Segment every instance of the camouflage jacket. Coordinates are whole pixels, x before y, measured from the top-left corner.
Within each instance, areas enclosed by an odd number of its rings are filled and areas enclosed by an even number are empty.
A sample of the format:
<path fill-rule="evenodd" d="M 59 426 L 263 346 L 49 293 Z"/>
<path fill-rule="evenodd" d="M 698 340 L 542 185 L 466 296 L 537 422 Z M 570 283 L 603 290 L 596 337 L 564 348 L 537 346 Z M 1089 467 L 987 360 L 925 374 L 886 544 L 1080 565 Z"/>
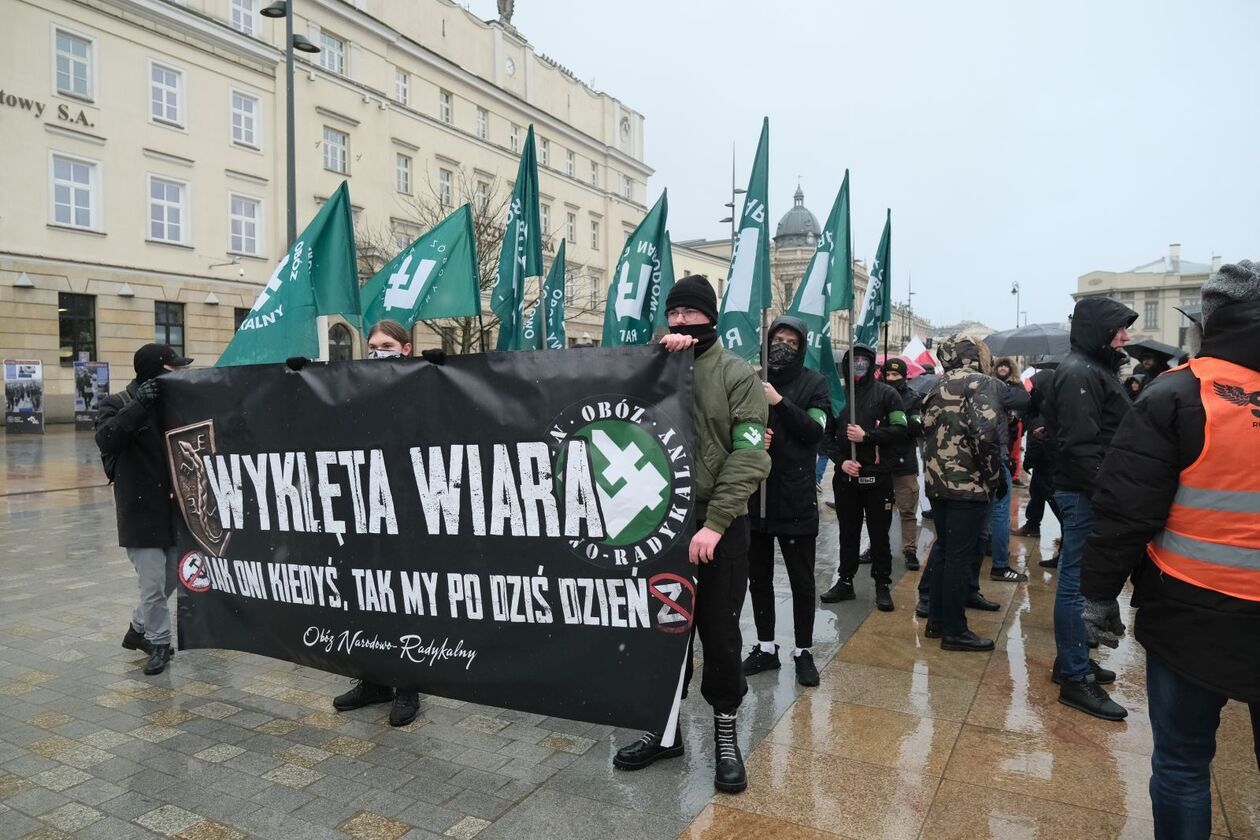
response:
<path fill-rule="evenodd" d="M 1000 481 L 1001 450 L 1000 431 L 1006 421 L 1000 407 L 996 380 L 971 366 L 963 365 L 946 372 L 924 398 L 923 409 L 925 481 L 928 498 L 986 502 L 996 490 Z"/>

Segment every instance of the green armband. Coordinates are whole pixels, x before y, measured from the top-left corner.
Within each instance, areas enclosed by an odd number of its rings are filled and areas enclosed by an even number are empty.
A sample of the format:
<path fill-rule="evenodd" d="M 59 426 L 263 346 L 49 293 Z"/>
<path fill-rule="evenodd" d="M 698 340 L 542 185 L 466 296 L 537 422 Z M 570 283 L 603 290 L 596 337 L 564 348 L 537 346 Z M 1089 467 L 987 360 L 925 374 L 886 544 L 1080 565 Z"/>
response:
<path fill-rule="evenodd" d="M 897 410 L 889 413 L 888 418 L 890 425 L 894 425 L 907 426 L 907 418 L 905 412 L 901 410 Z"/>
<path fill-rule="evenodd" d="M 827 415 L 822 409 L 816 408 L 811 408 L 807 410 L 808 415 L 816 421 L 819 425 L 825 429 L 827 421 Z"/>
<path fill-rule="evenodd" d="M 748 422 L 743 422 L 735 424 L 732 435 L 732 442 L 734 450 L 747 449 L 764 449 L 765 426 L 761 424 Z"/>

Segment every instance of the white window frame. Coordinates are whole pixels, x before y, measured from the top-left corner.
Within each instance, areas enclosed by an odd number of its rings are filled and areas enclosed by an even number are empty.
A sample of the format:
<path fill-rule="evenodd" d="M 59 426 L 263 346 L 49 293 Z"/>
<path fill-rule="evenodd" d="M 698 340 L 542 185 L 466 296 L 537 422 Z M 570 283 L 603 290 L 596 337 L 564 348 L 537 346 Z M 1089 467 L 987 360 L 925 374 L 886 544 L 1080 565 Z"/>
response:
<path fill-rule="evenodd" d="M 51 64 L 51 86 L 55 95 L 66 97 L 81 102 L 96 103 L 97 99 L 98 58 L 97 39 L 83 32 L 55 23 L 51 29 L 51 53 L 53 57 Z M 58 83 L 58 56 L 57 37 L 59 33 L 63 33 L 69 37 L 88 42 L 88 56 L 85 63 L 87 67 L 86 94 L 61 89 Z M 73 61 L 80 60 L 74 57 Z"/>
<path fill-rule="evenodd" d="M 600 250 L 600 236 L 601 232 L 600 227 L 600 220 L 596 219 L 591 219 L 591 249 L 595 251 Z"/>
<path fill-rule="evenodd" d="M 342 76 L 346 76 L 346 65 L 347 41 L 339 36 L 326 30 L 320 29 L 320 42 L 319 65 L 326 71 Z M 332 44 L 338 45 L 336 50 L 329 49 Z"/>
<path fill-rule="evenodd" d="M 521 147 L 521 129 L 519 125 L 513 124 L 510 131 L 509 147 L 512 152 L 519 154 Z"/>
<path fill-rule="evenodd" d="M 590 174 L 590 184 L 595 187 L 598 187 L 599 167 L 598 163 L 593 160 L 590 163 L 591 167 Z"/>
<path fill-rule="evenodd" d="M 548 236 L 550 232 L 550 205 L 544 204 L 540 204 L 540 222 L 541 232 L 543 236 Z"/>
<path fill-rule="evenodd" d="M 483 180 L 479 180 L 476 185 L 474 194 L 475 204 L 475 209 L 479 212 L 485 212 L 488 208 L 490 184 Z"/>
<path fill-rule="evenodd" d="M 405 106 L 410 105 L 410 86 L 411 74 L 399 67 L 395 67 L 394 88 L 394 98 L 396 102 Z"/>
<path fill-rule="evenodd" d="M 448 125 L 453 124 L 453 94 L 449 91 L 439 88 L 438 95 L 439 100 L 438 107 L 438 116 L 440 121 Z"/>
<path fill-rule="evenodd" d="M 350 138 L 348 133 L 324 124 L 323 129 L 322 149 L 323 165 L 325 170 L 344 175 L 349 175 L 349 144 Z M 329 151 L 332 145 L 329 141 L 329 131 L 342 137 L 341 150 L 340 169 L 329 165 Z"/>
<path fill-rule="evenodd" d="M 622 197 L 628 200 L 632 200 L 633 190 L 633 182 L 629 175 L 623 174 L 621 176 Z"/>
<path fill-rule="evenodd" d="M 258 37 L 260 33 L 260 24 L 258 0 L 230 0 L 229 5 L 228 20 L 230 28 L 249 36 Z M 238 12 L 240 13 L 239 18 L 244 24 L 238 25 Z"/>
<path fill-rule="evenodd" d="M 256 150 L 261 150 L 262 146 L 261 136 L 263 121 L 261 117 L 262 98 L 253 92 L 236 88 L 229 88 L 229 140 L 234 145 Z M 252 125 L 251 130 L 253 137 L 252 142 L 236 138 L 236 127 L 234 123 L 234 118 L 237 112 L 236 105 L 237 96 L 252 100 L 254 104 L 254 110 L 252 114 Z"/>
<path fill-rule="evenodd" d="M 412 195 L 412 189 L 414 166 L 414 162 L 411 156 L 401 153 L 396 153 L 395 166 L 395 181 L 396 191 L 401 194 Z"/>
<path fill-rule="evenodd" d="M 263 198 L 243 193 L 229 191 L 227 201 L 227 214 L 228 218 L 227 235 L 227 253 L 255 257 L 262 257 L 265 253 L 265 204 Z M 233 210 L 233 200 L 250 202 L 256 205 L 256 215 L 253 220 L 255 227 L 254 237 L 255 245 L 255 251 L 233 248 L 233 222 L 237 217 Z M 248 221 L 247 216 L 240 216 L 243 223 Z M 244 244 L 244 234 L 242 230 L 242 247 Z"/>
<path fill-rule="evenodd" d="M 570 177 L 575 177 L 576 167 L 576 153 L 572 150 L 566 150 L 565 174 Z"/>
<path fill-rule="evenodd" d="M 48 224 L 59 228 L 103 232 L 103 188 L 102 163 L 98 160 L 61 152 L 50 149 L 48 159 Z M 74 223 L 72 214 L 71 222 L 59 222 L 56 217 L 56 189 L 55 166 L 57 157 L 76 163 L 85 165 L 89 167 L 88 200 L 89 224 L 85 226 Z"/>
<path fill-rule="evenodd" d="M 185 128 L 187 111 L 186 102 L 186 74 L 183 69 L 164 61 L 149 59 L 147 65 L 148 114 L 150 123 L 167 127 Z M 176 81 L 173 91 L 175 99 L 175 117 L 159 116 L 154 113 L 154 91 L 159 83 L 153 79 L 154 73 L 158 69 L 175 75 Z M 165 114 L 165 101 L 163 110 Z M 172 90 L 164 87 L 164 90 Z"/>
<path fill-rule="evenodd" d="M 548 138 L 538 138 L 539 157 L 538 161 L 540 165 L 550 167 L 550 142 Z"/>
<path fill-rule="evenodd" d="M 566 228 L 567 240 L 571 243 L 576 244 L 576 228 L 577 214 L 569 211 L 566 218 Z"/>
<path fill-rule="evenodd" d="M 443 168 L 439 168 L 438 177 L 438 195 L 441 207 L 449 207 L 453 206 L 453 171 Z"/>
<path fill-rule="evenodd" d="M 146 177 L 146 188 L 145 241 L 167 244 L 188 245 L 191 239 L 190 198 L 190 186 L 188 181 L 161 174 L 148 173 Z M 161 200 L 164 206 L 175 206 L 179 211 L 179 235 L 176 239 L 154 236 L 152 228 L 153 220 L 152 212 L 155 200 L 152 194 L 153 186 L 155 181 L 178 186 L 180 199 L 178 205 L 172 205 L 165 199 Z M 164 219 L 163 228 L 169 227 L 169 222 Z"/>
<path fill-rule="evenodd" d="M 488 140 L 488 110 L 477 106 L 476 113 L 475 133 L 477 137 L 482 140 Z"/>

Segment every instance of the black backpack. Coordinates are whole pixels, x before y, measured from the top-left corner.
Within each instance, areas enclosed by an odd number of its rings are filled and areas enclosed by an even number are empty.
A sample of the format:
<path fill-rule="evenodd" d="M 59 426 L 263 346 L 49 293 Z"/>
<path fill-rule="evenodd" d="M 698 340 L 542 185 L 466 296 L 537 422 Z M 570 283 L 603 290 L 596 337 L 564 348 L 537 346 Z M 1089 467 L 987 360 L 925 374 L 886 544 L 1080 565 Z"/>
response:
<path fill-rule="evenodd" d="M 118 453 L 111 453 L 101 452 L 100 454 L 104 471 L 109 483 L 114 483 Z M 125 409 L 128 404 L 134 399 L 126 388 L 118 394 L 122 397 L 122 406 L 120 410 Z"/>

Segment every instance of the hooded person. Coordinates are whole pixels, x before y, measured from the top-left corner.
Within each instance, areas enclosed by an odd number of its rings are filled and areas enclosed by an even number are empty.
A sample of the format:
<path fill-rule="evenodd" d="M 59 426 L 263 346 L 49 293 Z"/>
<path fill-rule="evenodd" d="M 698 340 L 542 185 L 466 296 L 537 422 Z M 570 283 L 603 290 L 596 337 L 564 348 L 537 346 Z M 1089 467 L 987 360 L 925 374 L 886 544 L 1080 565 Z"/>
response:
<path fill-rule="evenodd" d="M 737 711 L 748 688 L 741 664 L 742 640 L 739 619 L 748 585 L 749 497 L 770 471 L 771 460 L 765 446 L 768 407 L 764 387 L 749 364 L 717 344 L 717 299 L 712 286 L 704 275 L 691 275 L 676 282 L 665 301 L 669 332 L 659 340 L 668 352 L 694 353 L 693 418 L 696 427 L 695 530 L 689 542 L 689 560 L 697 566 L 693 639 L 698 636 L 704 649 L 701 693 L 714 710 L 715 789 L 735 794 L 747 788 L 747 777 L 736 735 Z M 613 763 L 620 770 L 639 770 L 659 760 L 683 755 L 681 736 L 676 723 L 673 732 L 649 732 L 617 751 Z M 684 681 L 683 697 L 693 669 L 690 656 Z"/>
<path fill-rule="evenodd" d="M 175 505 L 157 410 L 161 397 L 160 377 L 173 370 L 193 363 L 166 344 L 146 344 L 136 351 L 132 360 L 136 376 L 123 391 L 103 399 L 95 424 L 95 437 L 109 480 L 113 483 L 119 545 L 124 547 L 138 577 L 140 595 L 121 647 L 142 651 L 150 656 L 143 669 L 146 676 L 162 673 L 173 655 L 169 598 L 176 585 L 179 555 L 175 547 Z"/>
<path fill-rule="evenodd" d="M 998 380 L 986 374 L 991 369 L 988 347 L 981 339 L 960 333 L 940 343 L 938 353 L 945 373 L 923 400 L 925 490 L 932 506 L 936 537 L 920 584 L 918 614 L 928 619 L 925 636 L 941 639 L 942 650 L 985 651 L 994 649 L 994 642 L 971 631 L 966 622 L 965 607 L 991 603 L 979 596 L 977 576 L 981 557 L 980 541 L 981 525 L 990 514 L 991 501 L 1009 495 L 1009 473 L 1003 470 L 1002 459 L 1004 415 L 1001 411 Z"/>
<path fill-rule="evenodd" d="M 890 595 L 891 563 L 889 536 L 894 498 L 892 471 L 895 451 L 908 439 L 908 420 L 900 395 L 890 386 L 877 380 L 874 348 L 857 343 L 843 358 L 841 368 L 847 386 L 852 368 L 855 391 L 842 417 L 834 418 L 825 434 L 824 447 L 838 467 L 833 478 L 833 489 L 839 532 L 839 575 L 833 586 L 819 597 L 826 604 L 855 598 L 853 580 L 859 567 L 861 533 L 864 519 L 871 544 L 871 572 L 875 585 L 875 604 L 881 612 L 895 609 Z"/>
<path fill-rule="evenodd" d="M 885 382 L 897 392 L 907 419 L 907 439 L 890 449 L 895 503 L 900 516 L 902 551 L 907 571 L 916 571 L 921 567 L 917 556 L 919 491 L 918 472 L 918 449 L 923 433 L 921 410 L 922 395 L 911 389 L 907 379 L 908 366 L 903 358 L 893 357 L 885 361 L 881 368 Z"/>
<path fill-rule="evenodd" d="M 1113 648 L 1124 631 L 1117 596 L 1132 579 L 1136 641 L 1145 648 L 1147 700 L 1153 737 L 1151 794 L 1155 838 L 1207 838 L 1212 832 L 1211 767 L 1223 705 L 1230 699 L 1248 704 L 1256 750 L 1260 756 L 1260 514 L 1260 264 L 1245 261 L 1222 266 L 1203 287 L 1202 340 L 1195 358 L 1150 382 L 1119 426 L 1094 484 L 1092 524 L 1084 550 L 1080 590 L 1086 600 L 1084 620 L 1090 639 Z"/>
<path fill-rule="evenodd" d="M 1080 582 L 1080 569 L 1085 541 L 1092 524 L 1092 501 L 1106 453 L 1132 404 L 1119 380 L 1117 369 L 1126 357 L 1121 348 L 1129 341 L 1128 328 L 1137 319 L 1137 312 L 1110 298 L 1095 296 L 1080 299 L 1074 309 L 1070 333 L 1071 351 L 1055 370 L 1043 403 L 1047 434 L 1057 447 L 1054 478 L 1055 497 L 1062 515 L 1063 529 L 1054 612 L 1054 628 L 1057 653 L 1050 678 L 1061 686 L 1059 699 L 1062 704 L 1106 720 L 1118 721 L 1127 716 L 1127 710 L 1114 701 L 1101 686 L 1114 681 L 1116 675 L 1089 658 Z"/>
<path fill-rule="evenodd" d="M 750 499 L 751 543 L 749 553 L 749 586 L 758 640 L 742 664 L 746 676 L 781 667 L 775 637 L 776 601 L 773 584 L 775 539 L 782 554 L 792 593 L 795 647 L 792 653 L 798 684 L 816 687 L 820 678 L 811 653 L 815 612 L 815 552 L 819 523 L 818 501 L 814 486 L 815 455 L 828 421 L 830 401 L 828 385 L 821 373 L 803 368 L 809 334 L 803 320 L 783 315 L 770 324 L 768 354 L 768 381 L 762 384 L 770 408 L 767 432 L 771 469 L 765 484 L 765 517 L 761 516 L 761 488 Z"/>
<path fill-rule="evenodd" d="M 1001 357 L 992 364 L 993 375 L 998 384 L 999 404 L 1004 420 L 1000 433 L 1002 442 L 1002 466 L 1005 483 L 1014 486 L 1013 475 L 1017 472 L 1015 459 L 1017 443 L 1020 437 L 1020 424 L 1030 405 L 1030 395 L 1020 379 L 1014 360 L 1009 357 Z M 990 580 L 1002 582 L 1018 583 L 1027 581 L 1027 575 L 1010 567 L 1010 512 L 1011 496 L 1007 494 L 993 502 L 989 517 L 982 524 L 982 553 L 991 556 Z"/>

